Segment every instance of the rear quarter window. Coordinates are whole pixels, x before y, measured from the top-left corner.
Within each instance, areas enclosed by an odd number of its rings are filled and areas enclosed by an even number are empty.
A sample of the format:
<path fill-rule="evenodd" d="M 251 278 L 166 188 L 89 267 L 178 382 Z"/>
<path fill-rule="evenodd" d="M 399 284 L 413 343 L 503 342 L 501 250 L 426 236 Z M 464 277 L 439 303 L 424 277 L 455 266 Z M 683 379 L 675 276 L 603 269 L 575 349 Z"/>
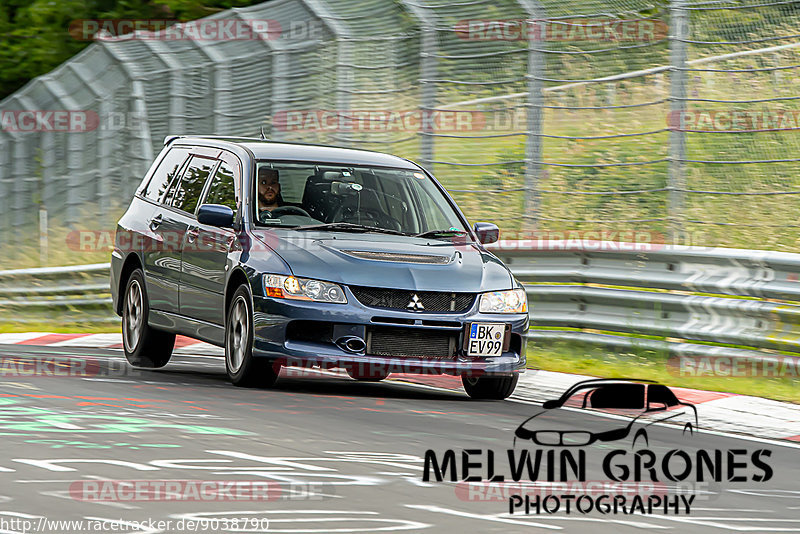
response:
<path fill-rule="evenodd" d="M 181 169 L 188 158 L 189 154 L 189 149 L 176 147 L 170 150 L 161 161 L 144 190 L 142 192 L 145 198 L 157 202 L 162 200 L 169 186 Z"/>
<path fill-rule="evenodd" d="M 216 166 L 217 160 L 194 156 L 175 187 L 171 188 L 167 196 L 168 203 L 174 207 L 189 213 L 194 213 L 196 209 L 205 185 L 213 168 Z"/>

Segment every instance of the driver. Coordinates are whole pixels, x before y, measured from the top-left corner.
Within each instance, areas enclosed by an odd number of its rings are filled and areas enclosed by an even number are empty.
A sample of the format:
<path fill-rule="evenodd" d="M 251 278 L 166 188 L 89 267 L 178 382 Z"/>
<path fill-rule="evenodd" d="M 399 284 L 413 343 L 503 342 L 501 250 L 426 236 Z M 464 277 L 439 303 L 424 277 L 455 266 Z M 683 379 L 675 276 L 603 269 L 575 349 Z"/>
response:
<path fill-rule="evenodd" d="M 258 201 L 259 213 L 266 210 L 270 211 L 285 204 L 281 195 L 281 187 L 279 181 L 279 173 L 276 169 L 272 169 L 267 167 L 261 167 L 258 172 Z"/>

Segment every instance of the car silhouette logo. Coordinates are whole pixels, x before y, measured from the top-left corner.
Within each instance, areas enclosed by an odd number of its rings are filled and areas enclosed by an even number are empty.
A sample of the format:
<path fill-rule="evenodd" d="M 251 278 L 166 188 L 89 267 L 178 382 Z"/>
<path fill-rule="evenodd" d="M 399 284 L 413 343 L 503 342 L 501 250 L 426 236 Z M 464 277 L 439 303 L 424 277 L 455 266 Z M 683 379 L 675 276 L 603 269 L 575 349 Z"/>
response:
<path fill-rule="evenodd" d="M 417 294 L 414 293 L 406 307 L 412 311 L 416 310 L 417 311 L 421 311 L 425 309 L 422 303 Z"/>
<path fill-rule="evenodd" d="M 649 446 L 648 431 L 654 423 L 670 423 L 682 426 L 683 434 L 691 436 L 698 429 L 697 411 L 693 404 L 680 401 L 668 387 L 651 381 L 628 379 L 594 379 L 579 382 L 564 392 L 560 398 L 546 401 L 542 406 L 543 410 L 527 419 L 516 429 L 514 438 L 532 442 L 540 446 L 560 447 L 585 446 L 597 442 L 607 442 L 630 439 L 632 447 L 640 440 Z M 576 401 L 574 408 L 605 411 L 622 410 L 628 413 L 629 419 L 627 424 L 615 425 L 600 431 L 596 428 L 553 428 L 553 419 L 540 423 L 539 416 L 565 406 L 571 400 Z"/>

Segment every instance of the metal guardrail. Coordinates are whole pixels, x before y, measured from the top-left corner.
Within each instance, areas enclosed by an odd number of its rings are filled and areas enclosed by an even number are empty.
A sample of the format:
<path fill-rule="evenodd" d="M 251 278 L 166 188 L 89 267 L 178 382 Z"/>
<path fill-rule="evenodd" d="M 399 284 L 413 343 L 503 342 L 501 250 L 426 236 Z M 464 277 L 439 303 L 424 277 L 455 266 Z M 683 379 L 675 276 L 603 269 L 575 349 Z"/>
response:
<path fill-rule="evenodd" d="M 517 279 L 525 285 L 530 304 L 531 328 L 529 338 L 535 340 L 575 340 L 621 348 L 637 347 L 674 353 L 741 357 L 764 356 L 763 350 L 800 353 L 800 254 L 746 250 L 600 241 L 501 241 L 487 247 L 509 266 Z M 0 271 L 0 309 L 42 309 L 62 308 L 96 311 L 98 320 L 109 320 L 113 315 L 108 287 L 108 263 L 57 268 Z"/>
<path fill-rule="evenodd" d="M 763 349 L 800 353 L 800 254 L 746 250 L 600 241 L 502 241 L 488 247 L 508 265 L 519 281 L 525 284 L 529 300 L 532 329 L 528 337 L 535 340 L 569 339 L 624 348 L 635 347 L 694 355 L 709 354 L 743 357 L 764 356 Z M 657 336 L 664 339 L 652 339 L 642 336 Z"/>
<path fill-rule="evenodd" d="M 109 286 L 109 263 L 46 268 L 38 268 L 0 271 L 0 316 L 7 317 L 10 322 L 25 323 L 79 322 L 84 323 L 111 322 L 117 319 L 111 308 L 112 301 Z"/>

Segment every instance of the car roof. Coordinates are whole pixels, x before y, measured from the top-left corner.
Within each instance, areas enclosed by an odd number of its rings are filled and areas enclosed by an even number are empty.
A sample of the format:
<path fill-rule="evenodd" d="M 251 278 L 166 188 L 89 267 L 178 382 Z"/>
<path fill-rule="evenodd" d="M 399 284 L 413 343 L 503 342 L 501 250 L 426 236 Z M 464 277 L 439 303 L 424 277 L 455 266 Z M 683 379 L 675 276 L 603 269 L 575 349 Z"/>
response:
<path fill-rule="evenodd" d="M 252 138 L 205 136 L 168 136 L 165 140 L 165 145 L 179 139 L 182 144 L 196 144 L 209 146 L 221 146 L 232 144 L 243 147 L 252 152 L 256 159 L 301 161 L 327 163 L 337 163 L 355 165 L 369 165 L 420 170 L 419 166 L 410 161 L 400 157 L 383 153 L 356 149 L 309 144 L 277 142 Z"/>
<path fill-rule="evenodd" d="M 631 384 L 646 386 L 653 385 L 662 385 L 655 381 L 644 379 L 611 379 L 597 378 L 582 381 L 575 383 L 562 394 L 562 398 L 567 398 L 579 390 L 604 385 Z"/>

